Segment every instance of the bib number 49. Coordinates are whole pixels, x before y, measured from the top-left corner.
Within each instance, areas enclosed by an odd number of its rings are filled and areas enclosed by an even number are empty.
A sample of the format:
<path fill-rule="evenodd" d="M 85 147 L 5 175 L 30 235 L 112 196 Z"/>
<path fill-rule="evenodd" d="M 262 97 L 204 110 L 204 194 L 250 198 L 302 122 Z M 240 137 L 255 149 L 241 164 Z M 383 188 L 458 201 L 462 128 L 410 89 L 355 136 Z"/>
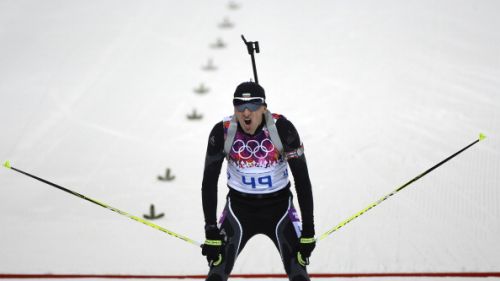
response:
<path fill-rule="evenodd" d="M 272 179 L 270 175 L 262 177 L 250 177 L 242 176 L 242 183 L 246 185 L 248 185 L 255 189 L 256 187 L 257 189 L 257 183 L 261 186 L 266 186 L 270 188 L 272 187 Z"/>

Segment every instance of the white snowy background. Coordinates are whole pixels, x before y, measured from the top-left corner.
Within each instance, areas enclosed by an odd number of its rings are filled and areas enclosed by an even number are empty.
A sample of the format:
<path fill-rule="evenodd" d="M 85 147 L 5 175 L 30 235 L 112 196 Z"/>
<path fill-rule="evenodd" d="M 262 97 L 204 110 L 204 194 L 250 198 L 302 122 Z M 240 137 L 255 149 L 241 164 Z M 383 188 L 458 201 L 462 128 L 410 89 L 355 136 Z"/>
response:
<path fill-rule="evenodd" d="M 480 131 L 489 137 L 319 243 L 308 271 L 318 273 L 403 272 L 469 272 L 500 271 L 500 16 L 500 2 L 495 0 L 263 1 L 238 1 L 239 9 L 230 9 L 228 1 L 116 0 L 64 1 L 0 0 L 0 161 L 10 160 L 14 166 L 138 216 L 149 213 L 150 203 L 165 217 L 153 222 L 202 242 L 204 238 L 200 191 L 207 138 L 213 124 L 232 113 L 231 96 L 237 84 L 252 79 L 251 60 L 239 35 L 260 43 L 261 53 L 255 54 L 260 82 L 266 90 L 270 111 L 282 113 L 295 124 L 304 142 L 314 191 L 317 234 L 323 233 L 479 137 Z M 199 248 L 2 167 L 0 171 L 0 273 L 147 274 L 204 274 L 208 270 Z M 235 265 L 234 273 L 284 273 L 278 253 L 268 238 L 259 235 L 250 241 Z M 167 183 L 156 179 L 169 167 L 176 180 Z M 223 175 L 219 182 L 220 208 L 227 190 Z M 185 117 L 196 109 L 204 119 L 192 122 Z M 202 96 L 192 91 L 202 83 L 211 90 Z M 210 48 L 219 38 L 228 44 L 224 49 Z M 201 70 L 209 60 L 218 68 L 213 72 Z M 232 28 L 219 27 L 225 20 L 234 24 Z"/>

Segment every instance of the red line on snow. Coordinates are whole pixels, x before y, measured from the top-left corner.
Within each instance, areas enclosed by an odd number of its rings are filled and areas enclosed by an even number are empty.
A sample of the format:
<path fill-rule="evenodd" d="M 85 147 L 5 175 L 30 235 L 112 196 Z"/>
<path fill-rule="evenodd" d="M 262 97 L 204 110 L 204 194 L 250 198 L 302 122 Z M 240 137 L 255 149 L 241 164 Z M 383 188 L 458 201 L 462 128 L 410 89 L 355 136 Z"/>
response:
<path fill-rule="evenodd" d="M 500 277 L 500 272 L 402 272 L 400 273 L 311 273 L 309 274 L 311 278 L 339 278 L 384 277 L 471 277 L 475 278 L 492 277 Z M 130 275 L 108 274 L 0 274 L 0 279 L 70 279 L 91 278 L 114 279 L 205 279 L 207 275 Z M 287 278 L 286 274 L 232 274 L 230 278 L 246 278 L 250 279 L 265 278 Z"/>

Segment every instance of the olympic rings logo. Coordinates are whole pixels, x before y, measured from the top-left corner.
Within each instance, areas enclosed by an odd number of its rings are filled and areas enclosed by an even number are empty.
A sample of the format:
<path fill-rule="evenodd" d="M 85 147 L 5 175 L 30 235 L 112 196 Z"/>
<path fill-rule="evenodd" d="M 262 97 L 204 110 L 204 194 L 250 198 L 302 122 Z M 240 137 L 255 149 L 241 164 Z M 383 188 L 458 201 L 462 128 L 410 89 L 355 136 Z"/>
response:
<path fill-rule="evenodd" d="M 252 157 L 254 157 L 260 160 L 265 159 L 270 153 L 274 151 L 274 146 L 270 139 L 266 138 L 260 142 L 256 140 L 250 140 L 246 143 L 242 140 L 237 140 L 233 143 L 232 150 L 235 154 L 236 152 L 240 158 L 246 160 Z"/>

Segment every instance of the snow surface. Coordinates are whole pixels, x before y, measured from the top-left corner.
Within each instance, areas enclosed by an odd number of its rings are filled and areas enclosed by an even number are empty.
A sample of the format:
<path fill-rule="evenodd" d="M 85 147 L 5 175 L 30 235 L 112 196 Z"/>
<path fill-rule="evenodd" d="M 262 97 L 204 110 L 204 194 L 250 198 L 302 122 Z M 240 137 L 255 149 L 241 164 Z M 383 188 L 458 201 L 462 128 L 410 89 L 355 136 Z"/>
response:
<path fill-rule="evenodd" d="M 256 57 L 260 83 L 265 87 L 270 110 L 287 116 L 297 126 L 304 143 L 314 190 L 317 234 L 321 234 L 476 139 L 481 131 L 489 137 L 319 243 L 308 271 L 318 273 L 397 272 L 500 271 L 500 51 L 500 2 L 495 0 L 325 1 L 239 1 L 240 9 L 230 10 L 226 1 L 119 0 L 60 1 L 0 0 L 0 161 L 10 160 L 12 165 L 138 216 L 149 212 L 150 203 L 166 216 L 153 222 L 202 242 L 204 238 L 200 190 L 207 137 L 213 125 L 232 112 L 231 97 L 236 85 L 252 78 L 250 59 L 239 35 L 260 43 L 261 51 Z M 205 274 L 207 269 L 199 248 L 9 170 L 0 169 L 0 273 L 160 274 Z M 251 240 L 235 265 L 234 273 L 283 273 L 279 255 L 268 238 L 258 236 Z M 177 178 L 170 183 L 157 180 L 169 167 Z M 192 90 L 203 82 L 212 91 L 200 96 Z M 204 116 L 202 120 L 190 121 L 185 117 L 195 109 Z M 224 50 L 210 47 L 219 37 L 229 45 Z M 219 195 L 221 208 L 227 188 L 222 175 Z M 210 72 L 201 69 L 211 58 L 218 70 Z M 226 19 L 234 23 L 234 28 L 222 29 L 218 26 Z"/>

